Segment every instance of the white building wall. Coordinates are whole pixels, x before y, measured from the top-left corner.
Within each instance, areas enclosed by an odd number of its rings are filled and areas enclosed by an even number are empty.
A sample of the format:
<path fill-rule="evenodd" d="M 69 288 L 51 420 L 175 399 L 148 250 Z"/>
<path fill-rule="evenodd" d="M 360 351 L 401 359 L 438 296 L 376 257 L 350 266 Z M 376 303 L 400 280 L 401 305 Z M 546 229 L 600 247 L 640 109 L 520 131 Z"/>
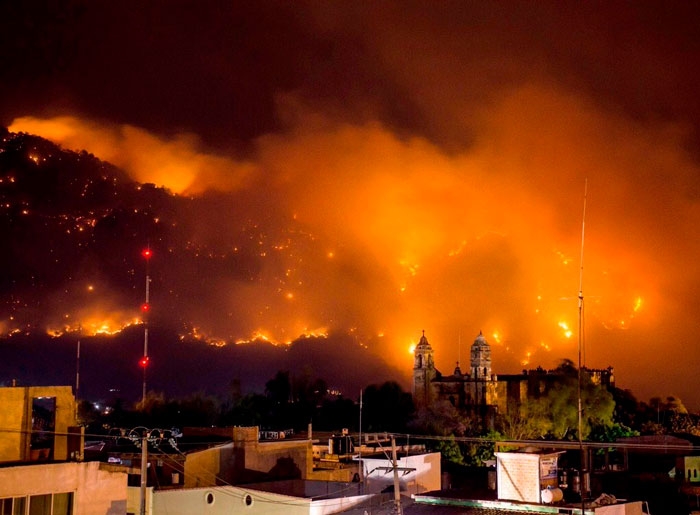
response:
<path fill-rule="evenodd" d="M 330 515 L 347 510 L 369 500 L 374 495 L 363 495 L 357 496 L 345 497 L 313 501 L 311 504 L 310 515 Z"/>
<path fill-rule="evenodd" d="M 416 469 L 410 472 L 399 470 L 399 481 L 401 493 L 409 494 L 423 493 L 427 491 L 440 490 L 441 486 L 441 456 L 439 452 L 398 458 L 397 463 L 398 469 Z M 392 466 L 391 460 L 384 459 L 362 458 L 365 483 L 370 492 L 376 493 L 393 484 L 393 472 L 384 469 Z"/>
<path fill-rule="evenodd" d="M 155 491 L 153 495 L 153 515 L 189 515 L 193 514 L 214 515 L 219 515 L 235 513 L 249 515 L 311 515 L 311 500 L 230 486 L 222 487 L 200 488 Z"/>

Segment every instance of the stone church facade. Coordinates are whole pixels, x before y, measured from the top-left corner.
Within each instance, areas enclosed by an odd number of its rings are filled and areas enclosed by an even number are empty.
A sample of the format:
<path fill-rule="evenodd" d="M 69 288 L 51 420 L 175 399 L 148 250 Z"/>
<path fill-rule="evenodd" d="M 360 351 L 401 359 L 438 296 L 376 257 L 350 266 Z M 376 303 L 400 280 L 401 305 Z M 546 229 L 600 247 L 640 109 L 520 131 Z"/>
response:
<path fill-rule="evenodd" d="M 435 366 L 433 349 L 424 333 L 414 351 L 413 383 L 412 388 L 414 403 L 418 409 L 428 407 L 438 402 L 447 401 L 465 414 L 478 417 L 488 426 L 492 426 L 497 414 L 505 414 L 512 410 L 519 410 L 521 405 L 529 398 L 535 398 L 545 394 L 551 386 L 561 379 L 561 374 L 539 368 L 531 370 L 524 370 L 522 374 L 498 375 L 492 373 L 490 346 L 481 331 L 471 346 L 469 369 L 463 372 L 458 361 L 452 375 L 443 375 Z M 581 368 L 589 376 L 593 382 L 610 388 L 614 386 L 614 376 L 612 366 L 605 369 L 593 369 Z"/>

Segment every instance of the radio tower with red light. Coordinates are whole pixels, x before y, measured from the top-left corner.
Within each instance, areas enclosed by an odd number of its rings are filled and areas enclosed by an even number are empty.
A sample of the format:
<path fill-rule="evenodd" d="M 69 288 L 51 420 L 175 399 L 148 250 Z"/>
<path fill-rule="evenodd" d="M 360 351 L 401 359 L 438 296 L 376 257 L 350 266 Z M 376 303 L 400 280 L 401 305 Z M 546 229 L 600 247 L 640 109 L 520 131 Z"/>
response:
<path fill-rule="evenodd" d="M 146 262 L 145 302 L 141 306 L 141 310 L 143 319 L 144 331 L 144 340 L 143 355 L 139 363 L 142 368 L 143 372 L 142 397 L 142 405 L 145 405 L 146 393 L 147 388 L 146 383 L 146 374 L 149 363 L 148 348 L 148 317 L 150 310 L 150 283 L 149 266 L 152 253 L 149 245 L 147 248 L 142 251 L 142 255 Z"/>

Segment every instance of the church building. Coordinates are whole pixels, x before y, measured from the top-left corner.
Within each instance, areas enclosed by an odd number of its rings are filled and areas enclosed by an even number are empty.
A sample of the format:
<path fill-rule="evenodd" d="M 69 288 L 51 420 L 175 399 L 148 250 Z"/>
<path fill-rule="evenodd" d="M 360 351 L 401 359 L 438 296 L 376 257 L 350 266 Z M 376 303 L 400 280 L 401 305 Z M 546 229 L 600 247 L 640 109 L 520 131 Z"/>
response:
<path fill-rule="evenodd" d="M 458 361 L 452 375 L 445 376 L 435 367 L 433 349 L 424 333 L 414 351 L 413 388 L 413 396 L 416 407 L 427 407 L 439 401 L 448 401 L 458 409 L 465 412 L 487 418 L 498 411 L 498 378 L 491 373 L 491 349 L 481 331 L 471 346 L 469 368 L 466 373 L 462 372 Z M 501 409 L 506 408 L 505 403 Z"/>
<path fill-rule="evenodd" d="M 447 401 L 465 414 L 479 418 L 485 425 L 492 426 L 497 414 L 506 414 L 510 410 L 519 410 L 521 405 L 529 398 L 535 398 L 546 393 L 552 385 L 561 379 L 561 373 L 540 368 L 532 370 L 523 370 L 522 374 L 497 375 L 492 373 L 491 362 L 491 348 L 481 331 L 471 346 L 469 369 L 463 373 L 458 361 L 452 374 L 445 376 L 435 366 L 433 349 L 423 331 L 422 337 L 414 350 L 413 383 L 412 388 L 414 402 L 417 408 L 429 407 L 437 402 Z M 605 369 L 589 369 L 581 368 L 594 383 L 610 388 L 614 387 L 614 376 L 612 366 Z"/>

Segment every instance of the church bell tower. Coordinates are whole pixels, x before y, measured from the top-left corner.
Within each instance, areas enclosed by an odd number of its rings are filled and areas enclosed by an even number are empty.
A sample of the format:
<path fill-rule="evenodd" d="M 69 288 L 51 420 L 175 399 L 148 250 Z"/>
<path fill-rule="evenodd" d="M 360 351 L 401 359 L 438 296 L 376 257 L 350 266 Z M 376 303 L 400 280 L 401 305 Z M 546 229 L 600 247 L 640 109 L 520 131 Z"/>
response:
<path fill-rule="evenodd" d="M 470 371 L 474 379 L 483 380 L 489 380 L 491 377 L 491 351 L 489 345 L 481 331 L 480 332 L 471 347 L 471 366 Z"/>
<path fill-rule="evenodd" d="M 429 406 L 435 399 L 434 388 L 432 382 L 437 374 L 434 363 L 433 350 L 425 335 L 424 330 L 422 336 L 414 351 L 413 388 L 413 396 L 416 407 L 422 407 Z"/>
<path fill-rule="evenodd" d="M 470 388 L 473 401 L 476 405 L 490 404 L 492 400 L 489 395 L 491 382 L 491 351 L 488 343 L 481 331 L 471 346 L 471 360 L 470 364 L 471 382 Z"/>

